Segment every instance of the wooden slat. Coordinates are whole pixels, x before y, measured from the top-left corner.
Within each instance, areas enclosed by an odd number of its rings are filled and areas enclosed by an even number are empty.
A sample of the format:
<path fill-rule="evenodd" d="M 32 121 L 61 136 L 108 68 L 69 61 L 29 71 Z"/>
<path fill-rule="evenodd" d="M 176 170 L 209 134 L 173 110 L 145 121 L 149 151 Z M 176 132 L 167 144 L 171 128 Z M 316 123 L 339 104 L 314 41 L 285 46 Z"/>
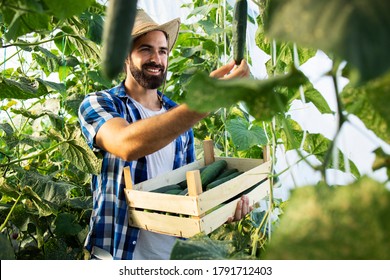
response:
<path fill-rule="evenodd" d="M 123 173 L 124 171 L 125 185 L 128 190 L 129 189 L 133 189 L 133 187 L 130 171 L 130 167 L 128 166 L 124 168 Z"/>
<path fill-rule="evenodd" d="M 263 157 L 264 161 L 270 161 L 271 159 L 271 152 L 270 147 L 271 146 L 267 145 L 263 147 Z"/>
<path fill-rule="evenodd" d="M 215 159 L 216 161 L 221 160 L 226 160 L 228 165 L 228 168 L 236 168 L 240 171 L 244 171 L 244 172 L 256 167 L 264 163 L 265 162 L 261 159 L 249 159 L 243 158 L 223 157 L 215 157 Z"/>
<path fill-rule="evenodd" d="M 252 186 L 268 177 L 270 170 L 271 162 L 266 162 L 257 167 L 253 168 L 241 175 L 231 180 L 203 193 L 199 195 L 198 199 L 200 212 L 203 213 L 211 209 L 225 201 L 241 193 Z"/>
<path fill-rule="evenodd" d="M 200 232 L 199 220 L 178 217 L 146 212 L 142 211 L 130 210 L 129 213 L 129 224 L 135 227 L 141 228 L 147 230 L 159 233 L 188 238 Z"/>
<path fill-rule="evenodd" d="M 138 208 L 161 211 L 167 212 L 178 213 L 190 215 L 198 215 L 199 213 L 197 201 L 197 197 L 185 196 L 159 193 L 125 189 L 125 193 L 128 199 L 128 205 L 131 207 Z"/>
<path fill-rule="evenodd" d="M 188 191 L 188 195 L 194 197 L 199 195 L 203 191 L 202 188 L 202 184 L 199 170 L 194 170 L 192 171 L 187 171 L 186 174 Z"/>
<path fill-rule="evenodd" d="M 215 161 L 214 152 L 214 145 L 213 140 L 205 140 L 203 141 L 204 159 L 204 164 L 207 165 L 208 165 Z"/>
<path fill-rule="evenodd" d="M 221 207 L 203 217 L 200 222 L 201 231 L 207 234 L 213 231 L 219 227 L 227 221 L 229 217 L 233 217 L 237 206 L 237 204 L 240 198 L 238 198 Z M 253 206 L 255 204 L 265 197 L 269 194 L 270 182 L 271 181 L 267 180 L 247 194 L 249 201 L 249 205 Z"/>

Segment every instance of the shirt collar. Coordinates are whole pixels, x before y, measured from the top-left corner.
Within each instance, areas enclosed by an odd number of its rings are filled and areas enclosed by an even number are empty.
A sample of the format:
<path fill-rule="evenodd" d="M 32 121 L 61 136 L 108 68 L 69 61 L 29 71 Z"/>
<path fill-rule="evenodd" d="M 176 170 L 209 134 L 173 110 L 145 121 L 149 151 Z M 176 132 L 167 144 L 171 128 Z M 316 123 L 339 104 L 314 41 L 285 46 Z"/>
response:
<path fill-rule="evenodd" d="M 120 98 L 124 98 L 128 99 L 129 97 L 126 92 L 124 84 L 124 82 L 123 80 L 120 84 L 114 87 L 109 90 L 109 93 L 116 96 Z M 177 104 L 166 96 L 164 95 L 159 91 L 157 91 L 157 94 L 164 97 L 162 97 L 163 102 L 163 106 L 167 109 L 177 106 Z"/>

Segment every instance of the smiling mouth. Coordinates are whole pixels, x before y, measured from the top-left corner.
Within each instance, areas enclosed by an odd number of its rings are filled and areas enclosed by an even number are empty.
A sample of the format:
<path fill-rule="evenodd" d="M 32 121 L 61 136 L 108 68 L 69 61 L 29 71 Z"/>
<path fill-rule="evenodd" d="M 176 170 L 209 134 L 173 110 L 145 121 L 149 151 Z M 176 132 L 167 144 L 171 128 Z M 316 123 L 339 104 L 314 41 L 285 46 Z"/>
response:
<path fill-rule="evenodd" d="M 162 69 L 160 68 L 155 68 L 145 67 L 145 71 L 150 72 L 148 73 L 158 74 L 162 72 Z"/>
<path fill-rule="evenodd" d="M 143 65 L 144 72 L 145 71 L 150 74 L 155 75 L 162 73 L 163 73 L 164 69 L 162 66 L 154 63 L 150 63 Z"/>

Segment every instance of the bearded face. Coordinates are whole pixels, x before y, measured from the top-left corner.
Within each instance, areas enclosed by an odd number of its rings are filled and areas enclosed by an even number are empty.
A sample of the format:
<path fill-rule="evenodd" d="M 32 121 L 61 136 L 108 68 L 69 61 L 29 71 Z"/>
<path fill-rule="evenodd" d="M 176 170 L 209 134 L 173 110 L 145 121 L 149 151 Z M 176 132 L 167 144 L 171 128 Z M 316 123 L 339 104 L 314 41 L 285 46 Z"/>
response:
<path fill-rule="evenodd" d="M 130 71 L 135 80 L 143 87 L 147 89 L 156 89 L 160 87 L 163 83 L 166 76 L 166 72 L 165 67 L 154 62 L 148 62 L 141 65 L 141 68 L 137 67 L 130 58 Z"/>

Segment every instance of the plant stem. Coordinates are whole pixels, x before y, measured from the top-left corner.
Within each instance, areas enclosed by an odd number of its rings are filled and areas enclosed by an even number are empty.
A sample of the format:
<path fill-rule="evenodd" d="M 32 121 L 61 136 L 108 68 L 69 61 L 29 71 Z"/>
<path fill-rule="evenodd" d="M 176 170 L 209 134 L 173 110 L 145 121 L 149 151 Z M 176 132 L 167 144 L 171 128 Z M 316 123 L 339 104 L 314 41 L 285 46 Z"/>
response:
<path fill-rule="evenodd" d="M 16 200 L 14 204 L 11 209 L 2 225 L 0 227 L 0 231 L 1 233 L 6 226 L 11 216 L 11 215 L 19 201 L 23 195 L 21 193 L 18 198 Z"/>
<path fill-rule="evenodd" d="M 24 47 L 35 46 L 50 42 L 56 39 L 60 39 L 68 36 L 73 37 L 75 37 L 69 34 L 64 34 L 45 40 L 36 42 L 22 43 L 14 43 L 6 45 L 1 46 L 1 48 L 16 47 Z"/>
<path fill-rule="evenodd" d="M 69 141 L 64 141 L 59 143 L 58 143 L 36 154 L 23 158 L 14 160 L 9 162 L 5 164 L 0 164 L 0 167 L 5 167 L 22 161 L 31 159 L 32 158 L 45 154 L 55 149 L 59 146 Z"/>
<path fill-rule="evenodd" d="M 261 229 L 264 225 L 264 224 L 267 220 L 269 215 L 269 211 L 267 211 L 264 216 L 261 223 L 260 223 L 259 227 L 257 227 L 253 235 L 254 237 L 252 243 L 252 247 L 251 256 L 255 257 L 256 256 L 257 248 L 257 244 L 260 238 L 259 237 L 259 236 Z"/>
<path fill-rule="evenodd" d="M 336 98 L 337 108 L 338 123 L 336 132 L 333 141 L 331 141 L 331 144 L 324 158 L 324 161 L 321 170 L 321 172 L 324 182 L 327 183 L 326 171 L 327 167 L 330 163 L 332 156 L 333 150 L 335 146 L 337 139 L 340 134 L 341 128 L 345 122 L 347 120 L 346 119 L 343 113 L 343 109 L 341 100 L 339 94 L 338 84 L 337 77 L 337 71 L 333 70 L 331 74 L 334 86 Z M 337 69 L 340 63 L 336 63 L 333 69 Z"/>

